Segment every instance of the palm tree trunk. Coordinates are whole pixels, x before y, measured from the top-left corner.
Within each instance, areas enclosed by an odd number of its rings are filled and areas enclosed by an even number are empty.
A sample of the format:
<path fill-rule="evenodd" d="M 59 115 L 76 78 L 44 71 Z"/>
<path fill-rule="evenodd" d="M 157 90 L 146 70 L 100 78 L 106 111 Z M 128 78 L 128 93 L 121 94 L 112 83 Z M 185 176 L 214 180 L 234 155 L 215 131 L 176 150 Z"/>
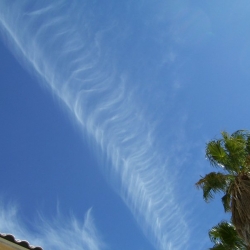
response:
<path fill-rule="evenodd" d="M 246 242 L 247 246 L 250 246 L 250 179 L 247 174 L 245 174 L 237 177 L 236 177 L 233 189 L 232 204 L 231 203 L 232 213 L 232 221 L 235 226 L 237 232 L 244 241 Z"/>

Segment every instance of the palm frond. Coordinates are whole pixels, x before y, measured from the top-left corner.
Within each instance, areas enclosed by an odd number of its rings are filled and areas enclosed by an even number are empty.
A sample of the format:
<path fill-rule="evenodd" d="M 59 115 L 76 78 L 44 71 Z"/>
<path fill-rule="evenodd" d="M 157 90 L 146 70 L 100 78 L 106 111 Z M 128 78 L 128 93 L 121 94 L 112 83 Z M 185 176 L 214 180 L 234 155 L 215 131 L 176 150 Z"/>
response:
<path fill-rule="evenodd" d="M 218 166 L 223 165 L 224 167 L 226 163 L 227 164 L 228 161 L 226 152 L 222 145 L 222 141 L 220 140 L 215 140 L 210 142 L 209 142 L 206 147 L 206 156 L 210 162 L 211 165 L 214 166 Z"/>
<path fill-rule="evenodd" d="M 210 240 L 214 243 L 214 247 L 209 249 L 215 250 L 215 249 L 240 250 L 244 250 L 248 249 L 244 242 L 239 236 L 233 224 L 230 223 L 226 221 L 222 221 L 212 228 L 209 232 L 209 236 Z"/>
<path fill-rule="evenodd" d="M 201 175 L 201 178 L 196 184 L 197 187 L 202 189 L 203 191 L 203 197 L 206 202 L 214 198 L 214 194 L 220 192 L 225 192 L 227 189 L 230 183 L 228 181 L 228 175 L 225 175 L 219 172 L 212 172 L 204 176 L 203 178 Z"/>
<path fill-rule="evenodd" d="M 228 157 L 228 161 L 227 166 L 232 170 L 239 172 L 241 169 L 245 164 L 245 160 L 247 155 L 246 148 L 246 144 L 247 142 L 244 134 L 242 133 L 235 133 L 230 136 L 227 132 L 222 132 L 224 148 L 225 148 Z"/>
<path fill-rule="evenodd" d="M 224 246 L 221 244 L 216 244 L 218 245 L 214 245 L 211 249 L 210 247 L 209 250 L 230 250 L 226 247 L 228 246 Z"/>
<path fill-rule="evenodd" d="M 218 139 L 210 141 L 206 146 L 206 156 L 210 162 L 211 165 L 219 167 L 223 166 L 225 170 L 232 174 L 232 173 L 236 174 L 242 171 L 250 171 L 250 133 L 245 130 L 239 130 L 234 133 L 230 135 L 230 134 L 224 131 L 222 133 L 222 139 Z"/>
<path fill-rule="evenodd" d="M 247 138 L 250 134 L 250 132 L 248 130 L 242 129 L 240 130 L 238 130 L 232 133 L 232 134 L 230 135 L 234 137 L 240 135 L 244 137 L 246 140 Z"/>
<path fill-rule="evenodd" d="M 246 139 L 246 151 L 248 154 L 249 156 L 250 152 L 250 135 L 248 135 L 248 137 Z"/>

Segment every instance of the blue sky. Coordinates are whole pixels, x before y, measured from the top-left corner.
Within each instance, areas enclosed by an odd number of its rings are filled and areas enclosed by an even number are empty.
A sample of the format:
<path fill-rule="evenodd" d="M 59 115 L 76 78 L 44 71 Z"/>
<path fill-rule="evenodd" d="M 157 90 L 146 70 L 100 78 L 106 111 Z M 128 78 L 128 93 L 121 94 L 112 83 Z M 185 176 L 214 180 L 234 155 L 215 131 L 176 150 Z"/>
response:
<path fill-rule="evenodd" d="M 222 130 L 233 132 L 238 129 L 249 129 L 249 123 L 250 38 L 249 21 L 250 2 L 246 1 L 190 1 L 186 0 L 164 1 L 92 1 L 30 1 L 2 0 L 0 4 L 1 55 L 0 68 L 1 81 L 0 88 L 0 142 L 1 148 L 0 159 L 2 170 L 0 177 L 0 231 L 14 234 L 17 238 L 29 240 L 31 244 L 40 245 L 45 249 L 138 250 L 177 250 L 206 249 L 211 246 L 207 234 L 208 230 L 219 221 L 229 217 L 223 213 L 220 198 L 207 205 L 202 199 L 202 193 L 195 188 L 194 183 L 211 169 L 204 156 L 205 143 L 219 135 Z"/>

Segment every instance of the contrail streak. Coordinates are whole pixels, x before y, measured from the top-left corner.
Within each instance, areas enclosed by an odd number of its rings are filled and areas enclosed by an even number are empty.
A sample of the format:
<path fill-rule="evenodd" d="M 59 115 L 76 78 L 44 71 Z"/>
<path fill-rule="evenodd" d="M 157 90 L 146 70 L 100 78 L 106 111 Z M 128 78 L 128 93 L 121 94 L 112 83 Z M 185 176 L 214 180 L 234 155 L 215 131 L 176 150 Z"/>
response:
<path fill-rule="evenodd" d="M 120 69 L 116 63 L 123 58 L 114 57 L 109 40 L 120 34 L 114 34 L 113 29 L 120 26 L 116 22 L 110 22 L 104 27 L 101 23 L 92 6 L 75 1 L 42 1 L 23 1 L 1 0 L 0 5 L 0 22 L 3 35 L 12 51 L 27 68 L 34 71 L 46 86 L 63 101 L 74 115 L 88 137 L 95 142 L 96 150 L 100 150 L 106 158 L 106 164 L 103 168 L 103 172 L 107 175 L 114 187 L 133 214 L 145 234 L 157 249 L 185 249 L 189 238 L 189 232 L 185 217 L 175 197 L 173 185 L 174 180 L 168 167 L 170 163 L 166 156 L 162 154 L 157 145 L 151 121 L 147 120 L 146 111 L 139 107 L 136 97 L 140 92 L 131 86 L 129 69 Z"/>

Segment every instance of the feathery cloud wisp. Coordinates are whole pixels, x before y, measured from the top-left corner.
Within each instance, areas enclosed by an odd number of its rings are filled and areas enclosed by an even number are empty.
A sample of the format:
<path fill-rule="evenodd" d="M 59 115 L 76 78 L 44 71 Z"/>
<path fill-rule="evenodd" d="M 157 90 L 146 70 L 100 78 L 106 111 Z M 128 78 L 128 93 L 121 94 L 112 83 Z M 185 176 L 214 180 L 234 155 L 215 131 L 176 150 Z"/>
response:
<path fill-rule="evenodd" d="M 4 205 L 1 200 L 0 209 L 0 232 L 14 235 L 16 239 L 29 241 L 33 245 L 40 246 L 44 249 L 66 250 L 70 249 L 83 250 L 81 249 L 92 250 L 98 250 L 105 249 L 106 247 L 99 234 L 94 224 L 93 218 L 91 214 L 91 209 L 88 210 L 85 215 L 84 222 L 81 223 L 74 217 L 67 218 L 61 215 L 57 215 L 53 220 L 44 219 L 42 216 L 35 222 L 29 221 L 30 227 L 31 225 L 33 229 L 26 227 L 24 221 L 20 219 L 20 214 L 16 206 L 12 204 Z"/>
<path fill-rule="evenodd" d="M 28 5 L 28 1 L 18 2 L 14 5 L 9 4 L 5 0 L 0 5 L 0 25 L 8 38 L 10 48 L 27 68 L 32 69 L 51 90 L 56 95 L 65 103 L 85 132 L 97 145 L 97 150 L 101 150 L 102 154 L 107 157 L 108 164 L 102 170 L 112 182 L 116 190 L 132 212 L 144 232 L 154 245 L 160 249 L 184 249 L 189 237 L 189 231 L 185 216 L 177 200 L 174 190 L 174 179 L 169 167 L 172 162 L 171 158 L 162 153 L 158 145 L 151 121 L 147 119 L 146 111 L 138 107 L 136 97 L 140 92 L 131 89 L 129 74 L 125 74 L 115 66 L 116 59 L 112 55 L 112 50 L 104 43 L 105 39 L 110 39 L 109 29 L 97 28 L 91 17 L 93 14 L 91 9 L 62 1 L 54 2 L 49 5 L 38 3 L 32 7 Z M 26 27 L 25 31 L 19 27 Z"/>

